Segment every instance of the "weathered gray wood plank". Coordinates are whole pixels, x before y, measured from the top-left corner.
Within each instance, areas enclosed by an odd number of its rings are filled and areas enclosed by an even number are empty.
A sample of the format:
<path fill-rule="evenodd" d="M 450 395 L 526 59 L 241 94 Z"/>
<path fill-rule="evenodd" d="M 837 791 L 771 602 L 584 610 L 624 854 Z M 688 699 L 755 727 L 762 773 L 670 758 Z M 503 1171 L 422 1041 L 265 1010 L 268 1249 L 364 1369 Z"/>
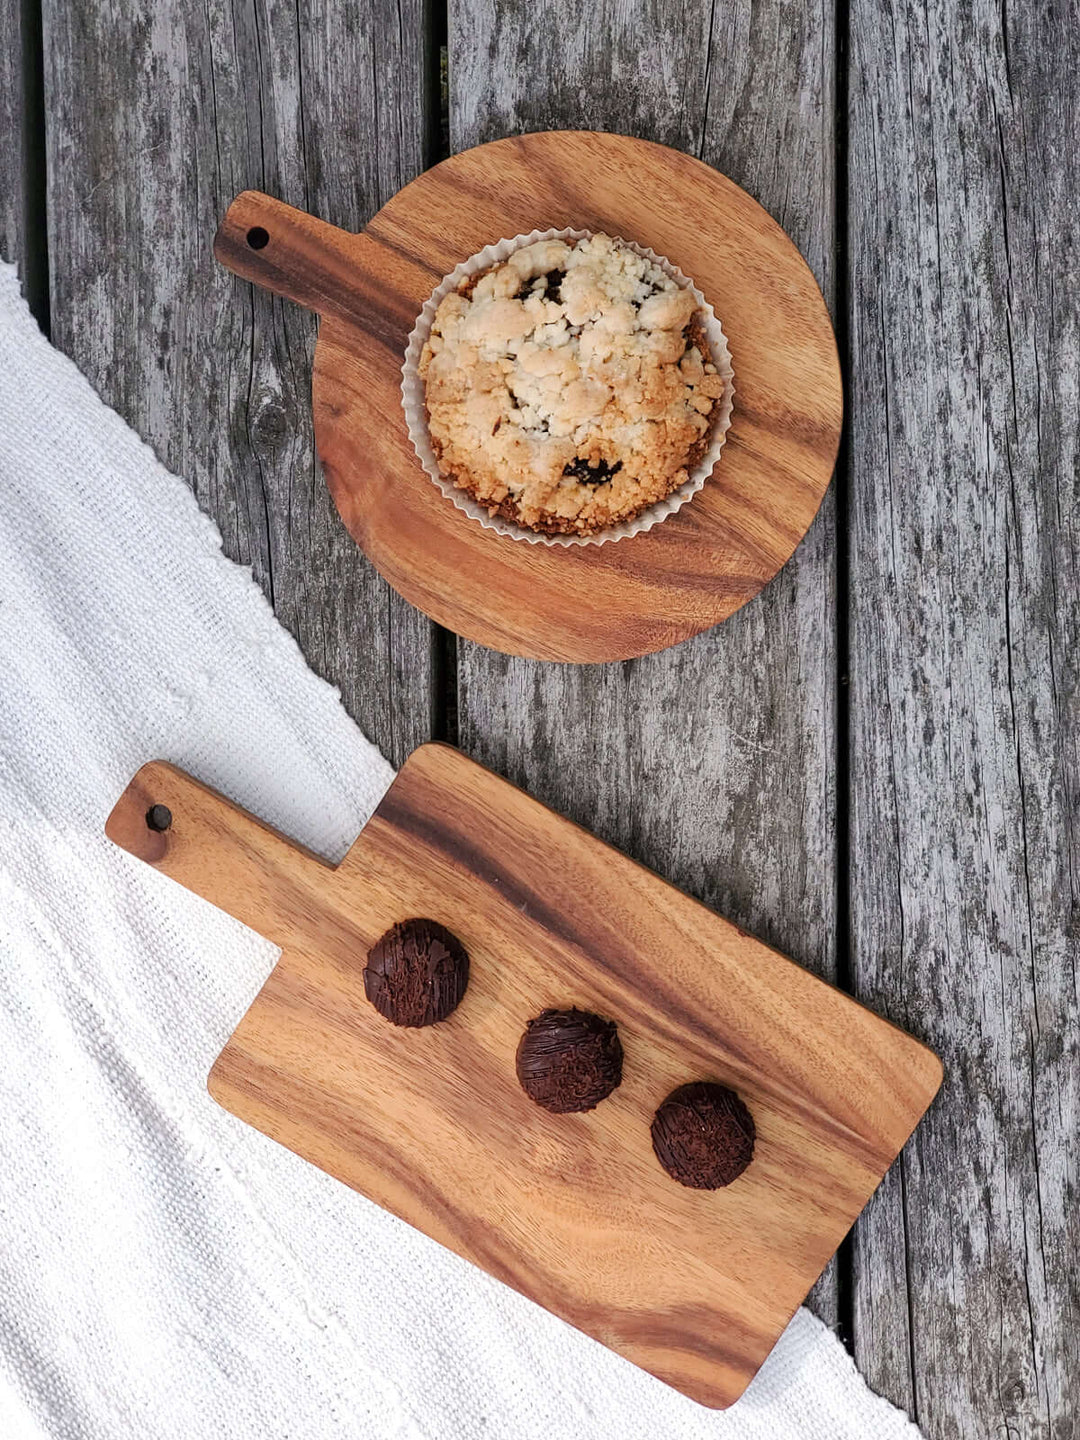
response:
<path fill-rule="evenodd" d="M 23 227 L 22 115 L 23 107 L 21 0 L 0 0 L 0 36 L 4 37 L 0 49 L 0 258 L 11 263 L 22 260 Z"/>
<path fill-rule="evenodd" d="M 421 168 L 425 158 L 427 74 L 422 0 L 340 6 L 210 0 L 200 6 L 96 0 L 77 6 L 44 0 L 53 338 L 172 468 L 187 478 L 221 529 L 227 554 L 248 565 L 315 668 L 341 688 L 346 705 L 368 734 L 396 761 L 429 735 L 433 717 L 432 626 L 380 580 L 347 536 L 328 497 L 313 453 L 309 376 L 315 333 L 314 318 L 236 281 L 213 262 L 210 246 L 219 216 L 237 190 L 261 187 L 353 229 Z"/>
<path fill-rule="evenodd" d="M 834 504 L 832 494 L 792 563 L 763 595 L 718 629 L 664 654 L 617 666 L 572 668 L 509 659 L 470 645 L 459 645 L 459 729 L 462 747 L 770 942 L 826 975 L 836 973 Z M 455 0 L 450 5 L 450 135 L 455 149 L 519 130 L 580 126 L 638 134 L 696 152 L 754 193 L 790 231 L 831 295 L 833 225 L 833 11 L 829 0 L 792 10 L 777 1 L 685 0 L 662 7 L 608 0 L 595 6 Z M 835 1271 L 815 1291 L 814 1306 L 829 1320 L 836 1319 Z"/>
<path fill-rule="evenodd" d="M 1072 1437 L 1080 1434 L 1080 1238 L 1076 1138 L 1080 1122 L 1080 747 L 1080 389 L 1076 207 L 1080 182 L 1080 25 L 1068 0 L 1037 7 L 851 0 L 850 110 L 852 919 L 855 975 L 860 996 L 927 1038 L 945 1058 L 947 1077 L 940 1100 L 856 1232 L 854 1296 L 856 1357 L 872 1383 L 912 1410 L 931 1437 Z"/>

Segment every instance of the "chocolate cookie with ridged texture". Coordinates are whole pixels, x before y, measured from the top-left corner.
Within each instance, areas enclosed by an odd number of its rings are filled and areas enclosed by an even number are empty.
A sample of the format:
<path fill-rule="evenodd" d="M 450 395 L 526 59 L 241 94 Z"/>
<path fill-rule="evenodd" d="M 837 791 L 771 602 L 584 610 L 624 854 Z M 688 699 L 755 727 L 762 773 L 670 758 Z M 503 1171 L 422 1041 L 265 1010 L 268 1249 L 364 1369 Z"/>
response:
<path fill-rule="evenodd" d="M 364 984 L 366 997 L 385 1019 L 400 1027 L 422 1027 L 445 1020 L 460 1003 L 468 984 L 469 962 L 467 951 L 457 938 L 440 923 L 424 918 L 411 918 L 396 924 L 380 938 L 370 950 L 364 972 Z"/>
<path fill-rule="evenodd" d="M 623 1052 L 615 1024 L 593 1013 L 574 1008 L 569 1010 L 548 1009 L 529 1022 L 517 1048 L 516 1069 L 521 1087 L 537 1104 L 554 1113 L 590 1112 L 619 1085 L 622 1075 Z"/>
<path fill-rule="evenodd" d="M 756 1133 L 752 1116 L 740 1097 L 729 1088 L 710 1082 L 693 1082 L 677 1087 L 657 1109 L 651 1128 L 653 1149 L 661 1165 L 678 1182 L 690 1188 L 715 1189 L 729 1185 L 744 1172 L 753 1156 Z"/>

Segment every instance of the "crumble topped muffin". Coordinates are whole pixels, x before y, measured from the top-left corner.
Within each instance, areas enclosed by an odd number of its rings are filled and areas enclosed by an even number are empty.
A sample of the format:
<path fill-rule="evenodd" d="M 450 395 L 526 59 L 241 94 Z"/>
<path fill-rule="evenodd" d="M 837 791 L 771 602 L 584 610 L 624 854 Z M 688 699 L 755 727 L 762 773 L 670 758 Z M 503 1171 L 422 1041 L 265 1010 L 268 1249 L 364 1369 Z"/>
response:
<path fill-rule="evenodd" d="M 541 240 L 523 247 L 441 299 L 418 367 L 426 389 L 429 437 L 442 472 L 492 514 L 543 533 L 587 535 L 632 518 L 680 486 L 709 445 L 715 406 L 726 388 L 710 354 L 694 296 L 657 265 L 606 234 L 579 240 Z"/>

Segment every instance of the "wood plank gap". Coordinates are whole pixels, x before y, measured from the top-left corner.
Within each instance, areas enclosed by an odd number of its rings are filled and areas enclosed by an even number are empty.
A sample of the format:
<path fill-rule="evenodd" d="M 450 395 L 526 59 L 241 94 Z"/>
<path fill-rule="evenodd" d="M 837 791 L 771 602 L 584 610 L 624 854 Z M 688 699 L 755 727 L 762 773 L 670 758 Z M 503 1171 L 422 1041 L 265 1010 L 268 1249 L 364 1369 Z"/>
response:
<path fill-rule="evenodd" d="M 852 988 L 850 890 L 851 835 L 850 818 L 850 630 L 848 613 L 850 570 L 849 523 L 850 519 L 849 432 L 845 423 L 834 475 L 836 514 L 834 563 L 836 595 L 835 613 L 836 747 L 835 754 L 836 838 L 836 931 L 835 984 L 849 993 Z M 834 155 L 834 227 L 835 267 L 833 320 L 845 389 L 850 363 L 850 272 L 848 194 L 849 0 L 835 0 L 834 100 L 835 122 Z M 850 1232 L 839 1248 L 836 1259 L 836 1323 L 838 1336 L 850 1351 L 854 1345 L 854 1240 Z M 848 409 L 848 397 L 845 392 L 845 414 Z"/>
<path fill-rule="evenodd" d="M 432 644 L 432 672 L 433 694 L 432 738 L 457 746 L 459 733 L 458 714 L 458 640 L 452 631 L 433 625 Z"/>
<path fill-rule="evenodd" d="M 427 92 L 428 146 L 425 168 L 429 168 L 450 155 L 449 118 L 448 40 L 449 18 L 447 0 L 428 0 L 425 9 L 425 31 L 427 48 L 425 58 Z"/>
<path fill-rule="evenodd" d="M 46 162 L 42 22 L 41 0 L 22 0 L 20 9 L 22 92 L 21 135 L 22 175 L 22 252 L 20 258 L 24 293 L 32 313 L 46 337 L 50 334 L 50 304 L 48 234 L 46 207 Z"/>
<path fill-rule="evenodd" d="M 449 14 L 447 0 L 428 0 L 425 10 L 425 30 L 426 42 L 425 63 L 428 130 L 425 169 L 433 166 L 450 156 L 448 49 Z M 458 745 L 458 639 L 453 632 L 443 627 L 432 624 L 432 738 Z"/>

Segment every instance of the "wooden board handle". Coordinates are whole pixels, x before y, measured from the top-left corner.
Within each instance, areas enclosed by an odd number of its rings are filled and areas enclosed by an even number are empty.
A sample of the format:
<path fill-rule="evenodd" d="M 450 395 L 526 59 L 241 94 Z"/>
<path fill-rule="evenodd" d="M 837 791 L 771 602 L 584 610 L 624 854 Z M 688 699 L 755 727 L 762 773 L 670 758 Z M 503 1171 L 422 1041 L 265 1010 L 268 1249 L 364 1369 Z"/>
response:
<path fill-rule="evenodd" d="M 232 202 L 220 225 L 213 245 L 215 257 L 234 273 L 316 312 L 360 323 L 369 318 L 370 302 L 363 293 L 366 288 L 362 256 L 370 241 L 341 229 L 259 191 L 244 191 Z"/>
<path fill-rule="evenodd" d="M 157 760 L 141 767 L 109 815 L 104 833 L 116 844 L 284 948 L 300 933 L 310 933 L 312 910 L 318 910 L 332 867 L 169 763 Z"/>

